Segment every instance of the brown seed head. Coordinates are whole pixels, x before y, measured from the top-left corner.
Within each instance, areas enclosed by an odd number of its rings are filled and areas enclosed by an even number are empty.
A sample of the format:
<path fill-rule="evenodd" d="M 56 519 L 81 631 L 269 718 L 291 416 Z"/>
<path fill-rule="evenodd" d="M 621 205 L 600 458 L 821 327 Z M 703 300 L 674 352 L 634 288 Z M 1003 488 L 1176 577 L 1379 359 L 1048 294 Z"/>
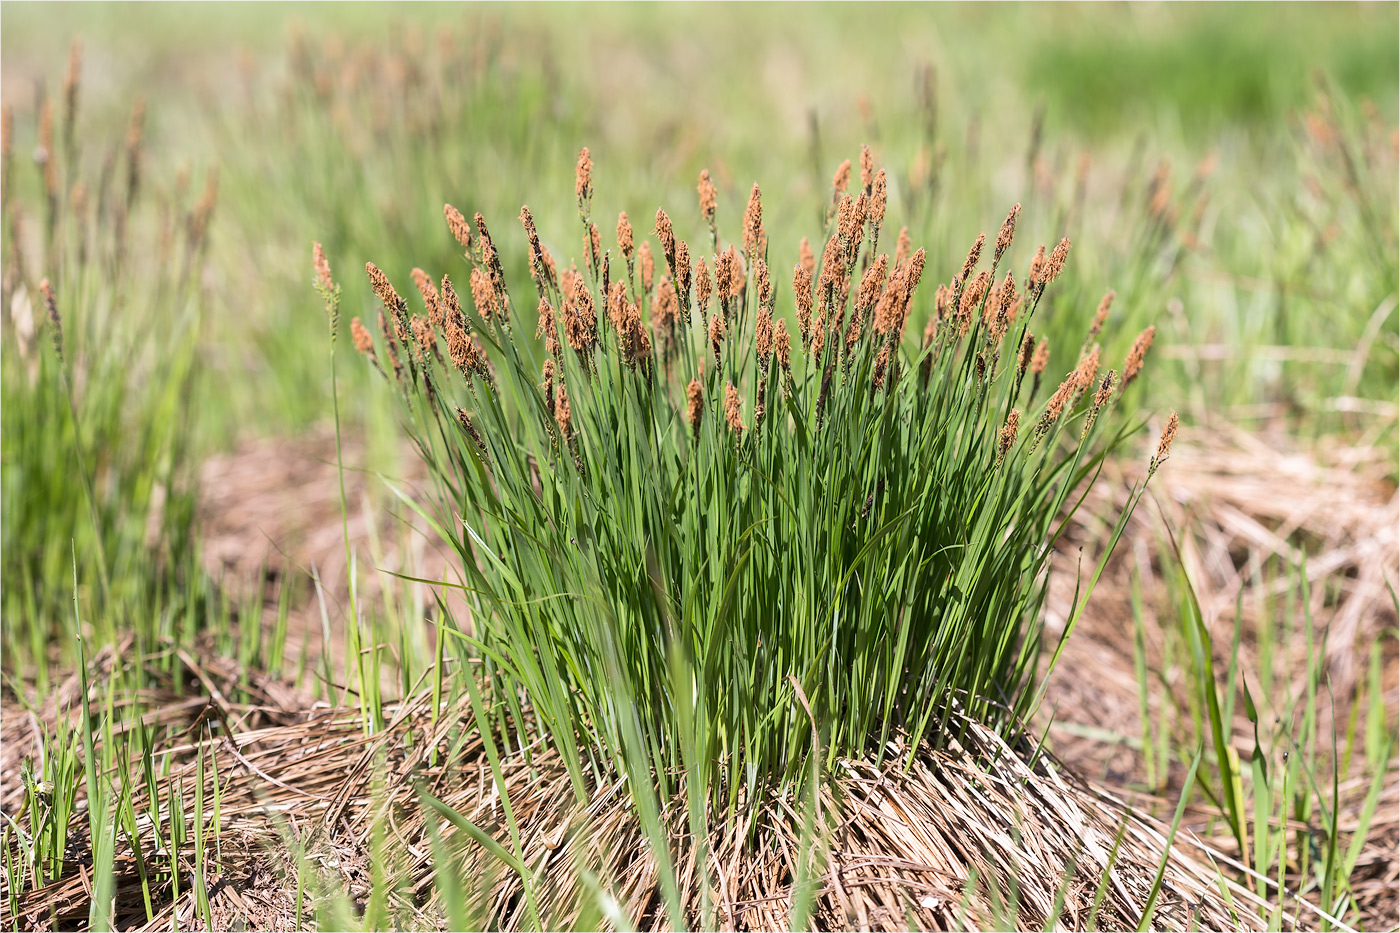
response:
<path fill-rule="evenodd" d="M 411 327 L 414 337 L 418 360 L 421 366 L 427 367 L 430 352 L 437 352 L 437 344 L 435 335 L 429 322 L 421 316 L 413 315 L 411 319 Z"/>
<path fill-rule="evenodd" d="M 743 292 L 746 285 L 746 266 L 741 260 L 737 250 L 732 244 L 726 252 L 728 256 L 732 272 L 730 280 L 730 286 L 729 297 L 731 301 L 738 299 Z"/>
<path fill-rule="evenodd" d="M 720 362 L 722 344 L 725 334 L 725 329 L 723 316 L 717 315 L 710 320 L 709 331 L 708 335 L 717 364 Z"/>
<path fill-rule="evenodd" d="M 1116 294 L 1114 291 L 1109 291 L 1102 299 L 1097 309 L 1095 318 L 1088 335 L 1088 340 L 1092 341 L 1099 335 L 1109 313 L 1114 298 Z"/>
<path fill-rule="evenodd" d="M 604 257 L 601 242 L 600 232 L 596 223 L 590 223 L 588 233 L 587 244 L 589 251 L 589 265 L 596 273 L 600 273 Z"/>
<path fill-rule="evenodd" d="M 762 220 L 761 192 L 756 182 L 752 188 L 744 216 L 744 230 L 743 237 L 744 255 L 747 261 L 751 263 L 764 252 L 762 248 L 766 241 Z"/>
<path fill-rule="evenodd" d="M 836 192 L 843 193 L 848 189 L 851 173 L 851 161 L 848 159 L 841 163 L 833 177 L 832 185 Z"/>
<path fill-rule="evenodd" d="M 429 321 L 436 327 L 442 327 L 444 316 L 441 298 L 430 276 L 420 268 L 415 267 L 411 273 L 415 283 L 424 301 L 429 317 Z"/>
<path fill-rule="evenodd" d="M 809 278 L 815 275 L 816 261 L 808 238 L 803 237 L 799 246 L 799 259 L 801 267 L 805 270 Z"/>
<path fill-rule="evenodd" d="M 606 309 L 609 321 L 613 326 L 621 343 L 625 335 L 626 309 L 627 311 L 626 288 L 623 282 L 617 281 L 611 284 L 607 297 Z"/>
<path fill-rule="evenodd" d="M 726 384 L 725 395 L 725 411 L 727 423 L 732 431 L 737 435 L 742 435 L 744 428 L 742 421 L 739 394 L 735 386 L 731 382 Z"/>
<path fill-rule="evenodd" d="M 451 232 L 463 248 L 469 251 L 471 247 L 471 239 L 472 233 L 471 228 L 467 220 L 456 208 L 449 204 L 444 204 L 443 210 Z"/>
<path fill-rule="evenodd" d="M 1111 397 L 1115 381 L 1116 375 L 1115 371 L 1110 370 L 1103 378 L 1093 400 L 1094 409 L 1101 409 L 1108 403 Z"/>
<path fill-rule="evenodd" d="M 1092 387 L 1097 375 L 1100 363 L 1100 349 L 1096 344 L 1091 351 L 1082 359 L 1075 372 L 1076 386 L 1076 392 L 1082 394 Z"/>
<path fill-rule="evenodd" d="M 969 251 L 962 268 L 957 278 L 958 283 L 965 282 L 978 263 L 986 238 L 985 234 L 980 234 Z"/>
<path fill-rule="evenodd" d="M 1048 402 L 1046 411 L 1041 422 L 1052 423 L 1061 416 L 1078 386 L 1077 371 L 1071 371 L 1057 389 Z"/>
<path fill-rule="evenodd" d="M 1001 463 L 1014 444 L 1018 434 L 1020 411 L 1014 407 L 1009 413 L 1005 423 L 999 432 L 997 463 Z"/>
<path fill-rule="evenodd" d="M 698 379 L 692 378 L 687 386 L 687 418 L 692 430 L 694 439 L 698 440 L 704 409 L 703 388 Z"/>
<path fill-rule="evenodd" d="M 695 285 L 697 302 L 701 309 L 703 315 L 710 301 L 713 286 L 709 270 L 702 256 L 697 263 L 697 272 Z"/>
<path fill-rule="evenodd" d="M 561 380 L 556 387 L 555 416 L 563 438 L 566 444 L 571 443 L 573 436 L 571 408 L 565 384 Z"/>
<path fill-rule="evenodd" d="M 771 315 L 766 307 L 761 307 L 757 316 L 755 336 L 757 356 L 760 370 L 765 369 L 774 349 L 774 323 Z"/>
<path fill-rule="evenodd" d="M 760 258 L 754 262 L 754 272 L 755 290 L 759 308 L 770 313 L 774 305 L 775 297 L 769 269 L 764 259 Z"/>
<path fill-rule="evenodd" d="M 663 209 L 658 209 L 655 219 L 655 233 L 662 247 L 663 253 L 669 264 L 673 262 L 676 247 L 675 238 L 671 221 Z"/>
<path fill-rule="evenodd" d="M 1028 274 L 1028 291 L 1032 290 L 1041 291 L 1046 283 L 1046 272 L 1048 261 L 1044 245 L 1042 243 L 1034 256 Z"/>
<path fill-rule="evenodd" d="M 991 277 L 990 270 L 983 269 L 970 284 L 965 287 L 961 296 L 958 315 L 958 331 L 960 337 L 966 335 L 976 315 L 977 310 L 990 285 Z"/>
<path fill-rule="evenodd" d="M 935 320 L 945 320 L 952 310 L 952 300 L 955 293 L 954 289 L 947 285 L 939 284 L 935 294 Z"/>
<path fill-rule="evenodd" d="M 889 258 L 887 254 L 880 254 L 863 275 L 857 297 L 856 307 L 858 311 L 870 309 L 880 297 L 884 286 L 889 264 Z"/>
<path fill-rule="evenodd" d="M 870 149 L 868 145 L 863 144 L 861 150 L 861 173 L 862 187 L 866 192 L 870 192 L 873 186 L 874 176 L 873 158 Z"/>
<path fill-rule="evenodd" d="M 1137 337 L 1124 364 L 1123 379 L 1122 385 L 1125 390 L 1129 384 L 1137 378 L 1141 371 L 1144 364 L 1145 358 L 1155 339 L 1155 326 L 1150 326 L 1142 332 Z"/>
<path fill-rule="evenodd" d="M 794 268 L 793 285 L 799 330 L 805 345 L 809 337 L 813 305 L 812 280 L 811 273 L 804 265 L 799 263 Z"/>
<path fill-rule="evenodd" d="M 1059 242 L 1052 253 L 1046 268 L 1045 281 L 1046 286 L 1050 284 L 1062 273 L 1070 246 L 1070 240 L 1066 237 Z"/>
<path fill-rule="evenodd" d="M 544 362 L 542 368 L 542 381 L 540 386 L 547 411 L 552 417 L 555 412 L 555 402 L 556 398 L 554 390 L 556 378 L 556 365 L 554 359 L 548 357 Z"/>
<path fill-rule="evenodd" d="M 40 283 L 39 288 L 44 301 L 48 320 L 51 328 L 51 337 L 56 355 L 61 363 L 64 357 L 63 348 L 62 321 L 57 306 L 55 293 L 48 278 L 43 278 Z"/>
<path fill-rule="evenodd" d="M 995 245 L 993 265 L 998 264 L 1011 244 L 1013 239 L 1017 218 L 1022 207 L 1018 202 L 1010 210 L 999 232 Z"/>
<path fill-rule="evenodd" d="M 882 225 L 886 209 L 888 196 L 886 171 L 882 167 L 876 175 L 870 200 L 870 208 L 869 212 L 870 220 L 877 229 Z"/>
<path fill-rule="evenodd" d="M 1018 351 L 1018 375 L 1023 376 L 1030 366 L 1035 349 L 1035 340 L 1033 334 L 1027 330 Z"/>
<path fill-rule="evenodd" d="M 712 181 L 708 170 L 702 168 L 697 189 L 699 196 L 699 204 L 702 214 L 708 223 L 713 224 L 715 220 L 717 204 L 717 193 L 716 188 Z"/>
<path fill-rule="evenodd" d="M 642 274 L 643 291 L 650 295 L 653 284 L 655 271 L 655 267 L 649 241 L 644 240 L 638 248 L 638 253 Z"/>
<path fill-rule="evenodd" d="M 588 147 L 580 149 L 576 166 L 576 196 L 581 218 L 587 219 L 592 195 L 592 163 Z"/>
<path fill-rule="evenodd" d="M 635 248 L 633 230 L 625 210 L 619 214 L 616 231 L 617 241 L 620 250 L 628 261 L 632 260 Z"/>
<path fill-rule="evenodd" d="M 444 319 L 456 321 L 464 328 L 468 326 L 465 316 L 462 314 L 460 302 L 448 275 L 444 275 L 441 281 L 441 294 Z"/>
<path fill-rule="evenodd" d="M 324 250 L 320 242 L 313 242 L 313 263 L 319 286 L 329 294 L 335 290 L 335 286 Z M 415 273 L 419 271 L 415 269 Z"/>
<path fill-rule="evenodd" d="M 894 263 L 896 268 L 904 264 L 907 260 L 910 254 L 911 244 L 907 226 L 901 228 L 897 241 Z"/>
<path fill-rule="evenodd" d="M 1174 410 L 1169 417 L 1160 437 L 1156 453 L 1149 465 L 1149 474 L 1153 473 L 1168 457 L 1170 449 L 1179 427 L 1179 419 L 1177 414 Z"/>
<path fill-rule="evenodd" d="M 490 278 L 486 272 L 480 267 L 474 267 L 471 274 L 470 282 L 473 299 L 478 315 L 484 320 L 489 321 L 498 315 L 499 311 L 496 294 Z"/>
<path fill-rule="evenodd" d="M 775 346 L 780 366 L 785 372 L 790 370 L 790 338 L 785 319 L 780 317 L 776 322 L 775 335 Z"/>
<path fill-rule="evenodd" d="M 656 293 L 652 308 L 652 329 L 669 343 L 673 338 L 679 315 L 679 304 L 676 291 L 669 276 L 663 275 Z"/>
<path fill-rule="evenodd" d="M 1047 338 L 1042 338 L 1036 348 L 1031 363 L 1031 370 L 1034 375 L 1039 376 L 1043 373 L 1049 361 L 1049 350 Z"/>
<path fill-rule="evenodd" d="M 368 357 L 372 357 L 374 352 L 374 346 L 371 334 L 363 324 L 359 316 L 352 318 L 351 327 L 352 340 L 356 349 L 362 354 Z"/>
<path fill-rule="evenodd" d="M 387 310 L 397 318 L 406 312 L 406 306 L 382 271 L 371 262 L 366 262 L 366 272 L 371 282 L 372 288 Z"/>
<path fill-rule="evenodd" d="M 689 296 L 691 287 L 692 271 L 690 252 L 687 244 L 682 240 L 677 240 L 675 262 L 676 284 L 688 321 L 689 317 Z"/>
<path fill-rule="evenodd" d="M 557 357 L 561 349 L 558 340 L 553 308 L 547 298 L 541 296 L 538 306 L 538 319 L 536 336 L 544 339 L 547 352 L 550 357 Z M 569 306 L 566 301 L 565 306 Z"/>

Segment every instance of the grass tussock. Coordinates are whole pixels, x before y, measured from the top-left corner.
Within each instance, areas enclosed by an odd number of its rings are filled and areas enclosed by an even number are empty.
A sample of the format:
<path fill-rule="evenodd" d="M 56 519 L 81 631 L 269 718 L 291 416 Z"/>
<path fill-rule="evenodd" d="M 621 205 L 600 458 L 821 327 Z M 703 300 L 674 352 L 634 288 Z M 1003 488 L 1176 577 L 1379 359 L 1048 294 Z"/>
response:
<path fill-rule="evenodd" d="M 500 701 L 522 695 L 579 787 L 611 772 L 654 775 L 663 801 L 682 785 L 727 811 L 838 757 L 873 753 L 878 761 L 895 731 L 941 747 L 971 721 L 1011 727 L 1035 705 L 1046 563 L 1076 493 L 1125 431 L 1113 410 L 1127 383 L 1105 368 L 1089 320 L 1078 366 L 1056 385 L 1030 369 L 1037 307 L 1068 261 L 1070 241 L 1036 251 L 1023 278 L 1008 269 L 1018 209 L 1010 211 L 984 267 L 980 236 L 957 273 L 930 300 L 918 297 L 927 255 L 899 237 L 894 257 L 881 251 L 885 175 L 864 162 L 861 188 L 851 192 L 845 167 L 832 187 L 822 255 L 792 267 L 794 332 L 779 307 L 758 186 L 752 188 L 737 246 L 720 240 L 706 175 L 701 175 L 698 219 L 714 234 L 695 264 L 666 211 L 656 211 L 656 265 L 621 217 L 620 263 L 598 245 L 589 153 L 579 156 L 575 189 L 585 252 L 582 269 L 554 260 L 523 209 L 534 294 L 527 303 L 509 293 L 496 245 L 480 213 L 471 227 L 449 206 L 449 224 L 471 262 L 471 310 L 445 275 L 439 289 L 416 269 L 426 318 L 412 312 L 381 270 L 369 263 L 368 276 L 385 309 L 371 362 L 399 391 L 408 425 L 442 493 L 437 528 L 460 556 L 460 586 L 473 603 L 472 619 L 447 624 L 487 660 L 489 691 Z M 1150 467 L 1166 459 L 1175 419 Z"/>

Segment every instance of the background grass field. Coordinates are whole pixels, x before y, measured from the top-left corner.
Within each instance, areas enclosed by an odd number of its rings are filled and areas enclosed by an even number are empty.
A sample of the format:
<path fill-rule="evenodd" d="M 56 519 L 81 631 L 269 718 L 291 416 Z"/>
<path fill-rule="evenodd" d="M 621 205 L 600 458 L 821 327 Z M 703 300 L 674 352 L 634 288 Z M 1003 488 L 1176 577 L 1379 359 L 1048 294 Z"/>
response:
<path fill-rule="evenodd" d="M 1130 413 L 1150 425 L 1115 456 L 1062 551 L 1046 607 L 1051 635 L 1073 611 L 1074 547 L 1098 554 L 1169 408 L 1182 413 L 1184 445 L 1136 521 L 1052 682 L 1050 747 L 1112 787 L 1189 803 L 1186 824 L 1354 927 L 1394 928 L 1395 810 L 1397 425 L 1397 82 L 1397 4 L 867 5 L 185 5 L 8 3 L 0 12 L 0 97 L 13 118 L 4 195 L 4 797 L 11 920 L 40 849 L 61 858 L 68 818 L 85 824 L 93 853 L 149 830 L 134 813 L 144 798 L 175 849 L 189 848 L 159 807 L 172 767 L 204 794 L 206 761 L 163 752 L 190 723 L 170 706 L 185 693 L 209 695 L 218 656 L 235 660 L 235 703 L 272 706 L 261 680 L 358 708 L 374 731 L 442 665 L 429 591 L 380 571 L 440 576 L 443 557 L 376 473 L 403 487 L 426 487 L 392 401 L 341 337 L 333 389 L 325 315 L 310 281 L 310 241 L 323 242 L 342 289 L 342 315 L 374 319 L 375 295 L 358 270 L 370 259 L 403 284 L 412 268 L 466 271 L 441 214 L 445 201 L 491 222 L 511 282 L 526 282 L 528 256 L 514 219 L 525 202 L 559 258 L 581 256 L 572 186 L 575 153 L 591 148 L 599 225 L 626 209 L 641 233 L 664 204 L 687 239 L 701 240 L 694 181 L 703 167 L 717 179 L 721 225 L 735 232 L 752 182 L 761 183 L 783 314 L 792 317 L 788 270 L 804 235 L 819 249 L 832 171 L 868 143 L 891 176 L 890 237 L 904 225 L 929 255 L 924 300 L 1016 201 L 1025 205 L 1020 243 L 1074 241 L 1069 271 L 1046 301 L 1053 374 L 1073 368 L 1080 335 L 1104 291 L 1118 291 L 1103 349 L 1116 362 L 1145 325 L 1158 327 L 1149 373 Z M 39 769 L 69 796 L 37 830 L 40 802 L 19 769 L 42 741 Z M 81 42 L 81 78 L 72 144 L 64 132 L 64 79 L 73 40 Z M 38 281 L 50 278 L 63 320 L 63 358 L 53 353 Z M 132 110 L 143 100 L 136 195 L 128 196 Z M 41 161 L 43 100 L 53 107 L 52 154 Z M 147 797 L 120 777 L 150 761 Z M 216 919 L 207 892 L 193 897 L 206 924 Z M 1200 744 L 1202 781 L 1184 780 Z"/>

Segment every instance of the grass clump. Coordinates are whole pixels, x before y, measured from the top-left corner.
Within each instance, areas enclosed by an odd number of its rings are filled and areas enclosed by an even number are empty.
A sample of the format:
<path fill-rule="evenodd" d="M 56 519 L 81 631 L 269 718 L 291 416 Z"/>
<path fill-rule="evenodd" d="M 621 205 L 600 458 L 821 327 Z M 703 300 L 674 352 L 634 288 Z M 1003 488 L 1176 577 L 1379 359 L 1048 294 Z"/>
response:
<path fill-rule="evenodd" d="M 586 258 L 565 269 L 543 245 L 528 208 L 522 211 L 534 289 L 528 304 L 510 295 L 488 226 L 447 208 L 449 224 L 471 260 L 469 314 L 450 279 L 413 272 L 427 315 L 414 315 L 377 266 L 367 270 L 383 306 L 378 344 L 356 319 L 356 344 L 395 387 L 438 491 L 437 528 L 457 552 L 473 624 L 459 629 L 484 660 L 489 688 L 525 735 L 521 695 L 583 790 L 586 773 L 650 770 L 668 798 L 680 773 L 730 808 L 770 785 L 800 779 L 818 756 L 876 755 L 896 732 L 945 745 L 963 719 L 1010 726 L 1033 706 L 1048 555 L 1074 495 L 1124 433 L 1111 412 L 1124 388 L 1089 337 L 1073 372 L 1046 380 L 1031 328 L 1039 301 L 1066 264 L 1070 241 L 1036 252 L 1024 279 L 1007 270 L 1018 211 L 1012 210 L 992 248 L 979 238 L 959 272 L 929 302 L 920 298 L 925 254 L 883 230 L 886 177 L 864 158 L 860 187 L 848 191 L 849 168 L 836 175 L 819 262 L 804 240 L 792 275 L 796 328 L 780 312 L 757 184 L 752 189 L 738 245 L 723 242 L 705 174 L 700 186 L 702 234 L 687 244 L 664 211 L 655 213 L 656 250 L 620 217 L 617 253 L 605 248 L 592 211 L 591 161 L 583 150 L 575 184 Z M 905 334 L 925 316 L 921 340 Z"/>
<path fill-rule="evenodd" d="M 8 107 L 4 114 L 3 338 L 0 342 L 0 390 L 3 394 L 3 549 L 5 669 L 47 692 L 50 663 L 73 668 L 74 573 L 78 576 L 82 612 L 105 645 L 132 628 L 144 635 L 173 627 L 185 595 L 184 577 L 197 572 L 192 531 L 195 507 L 191 425 L 202 295 L 199 277 L 217 193 L 217 177 L 211 170 L 201 191 L 184 172 L 173 186 L 145 177 L 144 104 L 135 106 L 125 136 L 116 143 L 84 139 L 78 125 L 80 58 L 76 44 L 59 106 L 45 99 L 35 126 L 17 126 Z M 13 156 L 33 144 L 34 172 Z"/>

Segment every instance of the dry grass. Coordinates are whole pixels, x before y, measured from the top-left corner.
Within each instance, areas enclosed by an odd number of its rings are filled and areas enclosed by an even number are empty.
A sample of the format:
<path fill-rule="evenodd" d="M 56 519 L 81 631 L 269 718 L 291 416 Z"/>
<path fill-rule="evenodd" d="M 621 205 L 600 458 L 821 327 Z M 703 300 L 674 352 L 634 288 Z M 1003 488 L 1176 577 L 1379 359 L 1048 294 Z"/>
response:
<path fill-rule="evenodd" d="M 435 715 L 426 700 L 392 706 L 390 727 L 368 737 L 354 713 L 315 707 L 282 685 L 249 683 L 232 665 L 185 656 L 181 677 L 205 689 L 186 699 L 150 694 L 147 721 L 184 727 L 171 774 L 191 800 L 200 749 L 214 761 L 223 796 L 219 834 L 209 844 L 211 910 L 216 926 L 290 929 L 296 915 L 296 848 L 313 870 L 344 888 L 360 908 L 371 894 L 368 869 L 376 824 L 395 840 L 390 909 L 400 926 L 439 927 L 429 832 L 417 790 L 424 789 L 497 836 L 503 836 L 498 798 L 466 705 Z M 814 918 L 818 927 L 882 930 L 996 926 L 1013 914 L 1020 929 L 1044 926 L 1063 887 L 1062 924 L 1083 926 L 1120 829 L 1123 835 L 1097 917 L 1101 926 L 1135 926 L 1161 858 L 1164 827 L 1148 815 L 1128 812 L 1111 794 L 1070 778 L 1047 756 L 1030 765 L 1031 747 L 1010 748 L 988 730 L 973 726 L 966 744 L 936 753 L 921 749 L 909 771 L 840 760 L 819 802 L 828 824 L 829 857 L 817 877 Z M 517 753 L 504 772 L 531 866 L 538 866 L 558 925 L 573 919 L 578 864 L 592 868 L 640 928 L 663 929 L 654 863 L 620 785 L 595 786 L 586 805 L 575 803 L 565 769 L 545 752 L 528 764 Z M 716 825 L 708 844 L 710 891 L 719 922 L 726 929 L 780 929 L 788 923 L 803 819 L 794 801 L 773 799 L 745 826 Z M 1169 858 L 1156 923 L 1165 928 L 1236 928 L 1216 889 L 1213 871 L 1178 848 Z M 18 915 L 0 921 L 36 929 L 85 929 L 91 892 L 82 837 L 73 839 L 77 854 L 60 880 L 21 896 Z M 125 844 L 117 852 L 116 922 L 119 929 L 189 929 L 197 922 L 188 885 L 178 901 L 157 889 L 155 917 L 145 918 L 133 852 Z M 12 777 L 48 718 L 72 713 L 80 686 L 75 676 L 36 717 L 4 708 L 4 807 L 12 811 L 21 791 Z M 490 855 L 468 846 L 463 877 L 485 879 L 478 893 L 507 928 L 522 926 L 518 879 L 491 869 Z M 664 814 L 683 867 L 696 851 L 684 834 L 683 801 Z M 694 871 L 682 871 L 683 895 L 692 923 L 702 916 Z M 98 695 L 118 653 L 107 652 L 93 661 L 92 691 Z M 221 699 L 239 685 L 252 688 L 257 703 L 233 705 Z M 1019 889 L 1019 904 L 999 908 L 988 894 Z M 210 735 L 208 722 L 231 723 L 232 735 Z"/>

